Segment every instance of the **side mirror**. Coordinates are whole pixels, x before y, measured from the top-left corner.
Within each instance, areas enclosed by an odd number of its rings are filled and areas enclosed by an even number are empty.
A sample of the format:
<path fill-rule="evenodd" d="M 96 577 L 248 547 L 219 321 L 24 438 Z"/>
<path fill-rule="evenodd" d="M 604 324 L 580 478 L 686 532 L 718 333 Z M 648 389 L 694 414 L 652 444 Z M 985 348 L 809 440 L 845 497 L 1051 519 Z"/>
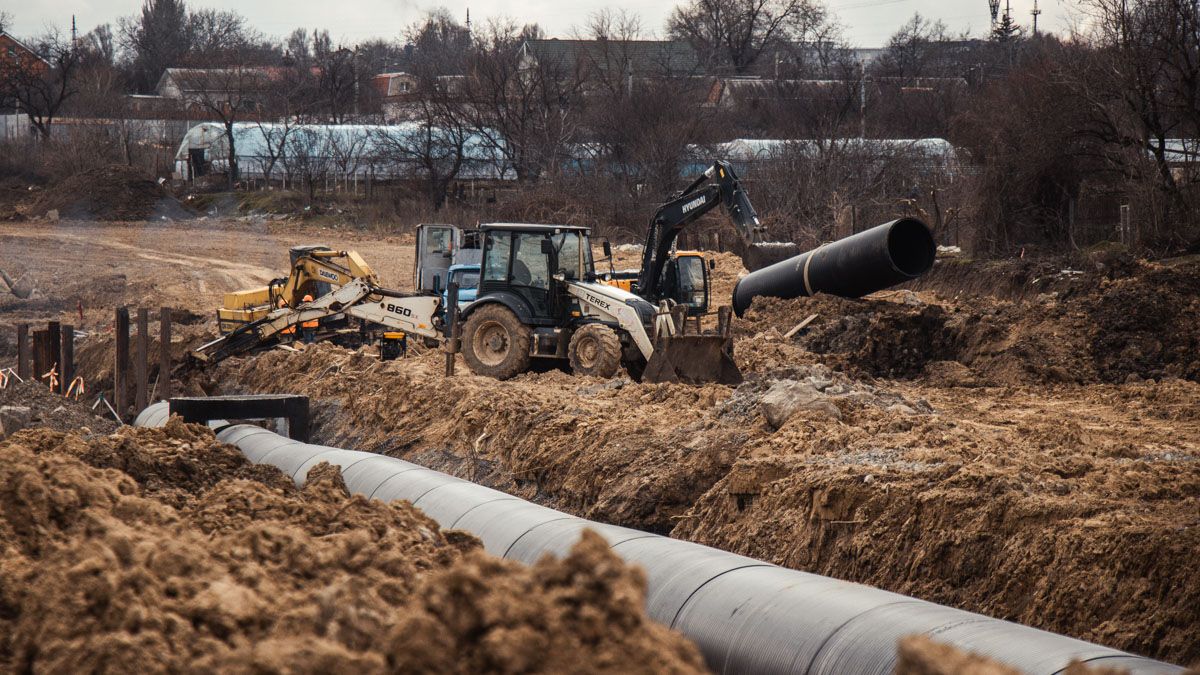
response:
<path fill-rule="evenodd" d="M 715 260 L 711 259 L 707 260 L 709 270 L 715 270 Z"/>
<path fill-rule="evenodd" d="M 602 246 L 603 252 L 606 258 L 612 258 L 612 248 L 609 240 L 605 239 L 602 242 Z"/>
<path fill-rule="evenodd" d="M 541 239 L 541 253 L 544 255 L 552 255 L 555 251 L 553 243 L 548 239 Z"/>
<path fill-rule="evenodd" d="M 441 279 L 440 275 L 434 275 L 433 279 L 432 288 L 432 293 L 439 295 L 441 294 Z"/>

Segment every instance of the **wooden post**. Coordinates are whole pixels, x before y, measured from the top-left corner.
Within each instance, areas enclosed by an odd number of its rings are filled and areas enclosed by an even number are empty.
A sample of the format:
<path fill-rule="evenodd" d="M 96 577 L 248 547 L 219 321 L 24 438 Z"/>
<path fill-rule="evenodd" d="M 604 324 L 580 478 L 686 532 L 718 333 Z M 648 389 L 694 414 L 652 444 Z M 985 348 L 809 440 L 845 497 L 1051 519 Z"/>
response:
<path fill-rule="evenodd" d="M 59 376 L 59 382 L 54 389 L 55 393 L 62 393 L 61 380 L 62 369 L 61 368 L 61 324 L 56 321 L 49 321 L 47 327 L 47 365 L 46 372 L 55 369 Z"/>
<path fill-rule="evenodd" d="M 148 366 L 149 339 L 148 332 L 148 310 L 140 307 L 137 311 L 137 332 L 135 362 L 135 410 L 140 413 L 148 404 L 149 385 Z"/>
<path fill-rule="evenodd" d="M 62 327 L 60 350 L 61 365 L 60 368 L 60 390 L 65 394 L 69 389 L 71 381 L 75 378 L 75 372 L 73 352 L 74 332 L 74 326 L 69 324 Z"/>
<path fill-rule="evenodd" d="M 160 400 L 169 400 L 172 394 L 171 387 L 171 309 L 163 306 L 160 310 L 160 352 L 159 375 L 159 394 Z"/>
<path fill-rule="evenodd" d="M 454 375 L 456 356 L 459 350 L 460 333 L 458 316 L 459 312 L 458 304 L 459 290 L 457 282 L 451 281 L 447 289 L 447 309 L 446 314 L 448 321 L 447 329 L 449 338 L 446 344 L 446 355 L 445 376 L 449 377 Z"/>
<path fill-rule="evenodd" d="M 31 371 L 30 352 L 31 347 L 29 337 L 29 328 L 28 324 L 17 324 L 17 365 L 16 372 L 19 378 L 23 380 L 29 380 Z"/>
<path fill-rule="evenodd" d="M 115 321 L 116 340 L 115 345 L 115 361 L 113 371 L 113 404 L 118 416 L 123 419 L 126 413 L 128 386 L 129 343 L 129 312 L 127 307 L 121 307 L 116 310 Z"/>
<path fill-rule="evenodd" d="M 49 357 L 46 343 L 47 339 L 47 330 L 33 330 L 32 358 L 33 372 L 31 378 L 38 382 L 42 382 L 41 378 L 49 369 L 47 361 Z"/>

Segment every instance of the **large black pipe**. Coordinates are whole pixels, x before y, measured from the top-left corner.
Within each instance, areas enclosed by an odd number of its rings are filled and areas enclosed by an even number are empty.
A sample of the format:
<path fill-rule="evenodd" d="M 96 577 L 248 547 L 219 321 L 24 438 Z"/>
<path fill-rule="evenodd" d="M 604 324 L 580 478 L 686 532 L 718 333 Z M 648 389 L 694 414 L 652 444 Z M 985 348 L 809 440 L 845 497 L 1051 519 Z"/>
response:
<path fill-rule="evenodd" d="M 819 292 L 850 298 L 857 298 L 921 276 L 932 267 L 936 253 L 936 244 L 928 227 L 918 219 L 901 218 L 823 246 L 753 272 L 739 280 L 734 290 L 732 304 L 738 316 L 742 316 L 756 297 L 775 297 L 787 299 L 812 295 Z"/>

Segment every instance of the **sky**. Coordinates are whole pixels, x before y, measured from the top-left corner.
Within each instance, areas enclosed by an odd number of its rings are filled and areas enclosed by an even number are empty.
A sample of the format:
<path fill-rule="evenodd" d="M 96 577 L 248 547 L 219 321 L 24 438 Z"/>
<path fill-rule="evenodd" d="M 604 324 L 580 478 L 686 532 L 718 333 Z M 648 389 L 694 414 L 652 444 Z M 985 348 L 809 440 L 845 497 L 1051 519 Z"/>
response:
<path fill-rule="evenodd" d="M 349 44 L 373 37 L 393 38 L 428 10 L 442 5 L 462 20 L 468 8 L 475 23 L 490 16 L 506 16 L 520 23 L 537 22 L 549 36 L 569 36 L 572 26 L 585 23 L 589 15 L 604 8 L 621 9 L 638 14 L 647 33 L 660 33 L 676 1 L 667 0 L 527 0 L 518 3 L 501 0 L 187 0 L 190 6 L 235 10 L 244 15 L 252 26 L 269 35 L 284 36 L 296 27 L 328 29 L 337 42 Z M 917 12 L 927 17 L 941 20 L 956 34 L 967 30 L 979 36 L 987 31 L 990 19 L 987 0 L 826 0 L 826 4 L 838 18 L 851 45 L 861 47 L 881 47 L 896 28 Z M 137 13 L 142 0 L 0 0 L 0 8 L 14 17 L 12 32 L 19 36 L 35 35 L 54 25 L 67 31 L 74 13 L 81 34 L 102 23 L 116 23 L 119 17 Z M 1042 11 L 1039 28 L 1063 33 L 1070 27 L 1072 0 L 1039 0 Z M 1014 17 L 1021 25 L 1028 25 L 1034 0 L 1010 0 Z"/>

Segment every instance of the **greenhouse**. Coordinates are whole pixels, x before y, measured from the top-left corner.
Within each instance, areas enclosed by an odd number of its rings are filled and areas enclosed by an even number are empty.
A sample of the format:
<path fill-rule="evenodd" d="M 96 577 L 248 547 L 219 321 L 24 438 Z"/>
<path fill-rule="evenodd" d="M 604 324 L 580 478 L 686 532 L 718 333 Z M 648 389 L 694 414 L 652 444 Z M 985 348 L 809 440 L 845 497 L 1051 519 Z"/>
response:
<path fill-rule="evenodd" d="M 247 122 L 233 124 L 234 147 L 239 175 L 244 178 L 293 179 L 318 176 L 360 180 L 422 177 L 431 169 L 444 174 L 451 174 L 461 152 L 461 164 L 455 176 L 467 180 L 510 180 L 515 176 L 495 143 L 481 134 L 449 130 L 414 122 L 391 125 L 309 125 Z M 175 155 L 175 178 L 191 179 L 212 173 L 223 173 L 228 171 L 228 137 L 223 123 L 205 122 L 188 129 Z"/>

